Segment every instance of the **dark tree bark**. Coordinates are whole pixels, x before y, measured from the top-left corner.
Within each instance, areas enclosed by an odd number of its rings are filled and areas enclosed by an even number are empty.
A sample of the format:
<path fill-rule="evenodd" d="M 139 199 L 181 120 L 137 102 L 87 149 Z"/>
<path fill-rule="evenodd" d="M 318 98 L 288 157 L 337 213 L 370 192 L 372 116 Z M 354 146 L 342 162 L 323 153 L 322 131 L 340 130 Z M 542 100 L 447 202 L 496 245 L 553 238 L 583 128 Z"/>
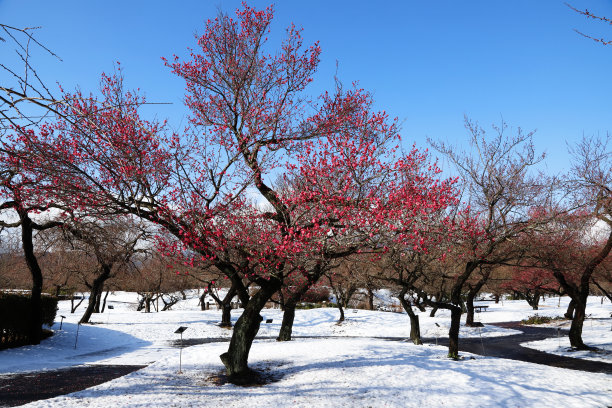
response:
<path fill-rule="evenodd" d="M 212 290 L 212 283 L 209 283 L 208 288 L 208 292 L 215 301 L 219 307 L 222 311 L 222 317 L 220 325 L 222 327 L 232 327 L 231 318 L 231 311 L 232 307 L 231 303 L 233 299 L 237 294 L 237 290 L 234 284 L 232 285 L 223 299 L 219 298 Z"/>
<path fill-rule="evenodd" d="M 410 337 L 414 344 L 418 345 L 422 344 L 420 329 L 419 316 L 414 313 L 411 303 L 405 297 L 407 292 L 407 288 L 403 288 L 401 292 L 399 293 L 398 298 L 402 306 L 408 315 L 410 319 L 411 328 L 410 333 Z"/>
<path fill-rule="evenodd" d="M 220 356 L 221 360 L 225 366 L 227 371 L 227 375 L 234 381 L 240 382 L 240 379 L 249 375 L 250 371 L 248 364 L 248 357 L 252 343 L 258 331 L 263 318 L 260 314 L 266 303 L 281 287 L 281 281 L 273 277 L 264 283 L 262 281 L 260 290 L 251 297 L 242 314 L 234 327 L 233 332 L 228 351 Z"/>
<path fill-rule="evenodd" d="M 525 295 L 525 297 L 528 303 L 532 308 L 534 310 L 538 310 L 539 308 L 539 302 L 541 297 L 541 293 L 540 291 L 536 289 L 532 294 L 528 291 Z"/>
<path fill-rule="evenodd" d="M 483 327 L 482 323 L 476 322 L 474 320 L 474 300 L 488 279 L 490 272 L 489 270 L 486 270 L 481 277 L 477 283 L 473 286 L 469 285 L 469 289 L 466 298 L 466 308 L 467 312 L 466 317 L 466 326 L 473 327 Z"/>
<path fill-rule="evenodd" d="M 84 300 L 84 296 L 81 296 L 79 299 L 78 304 L 77 302 L 75 306 L 75 300 L 74 293 L 71 297 L 71 314 L 74 314 L 77 308 L 81 305 Z"/>
<path fill-rule="evenodd" d="M 100 268 L 98 276 L 94 280 L 92 285 L 91 292 L 87 309 L 82 317 L 79 322 L 80 324 L 89 323 L 91 316 L 94 312 L 97 302 L 103 291 L 104 283 L 110 276 L 112 265 L 102 264 L 98 267 Z"/>
<path fill-rule="evenodd" d="M 338 323 L 345 321 L 345 316 L 344 309 L 341 302 L 337 302 L 336 305 L 339 311 L 340 315 L 338 321 Z"/>
<path fill-rule="evenodd" d="M 199 300 L 199 304 L 201 308 L 201 311 L 203 311 L 207 310 L 205 299 L 207 293 L 205 290 L 200 297 Z"/>
<path fill-rule="evenodd" d="M 368 303 L 368 309 L 370 310 L 374 310 L 374 293 L 371 287 L 367 287 Z"/>
<path fill-rule="evenodd" d="M 576 303 L 574 299 L 572 298 L 564 315 L 564 317 L 568 319 L 573 320 L 574 316 L 575 307 Z"/>
<path fill-rule="evenodd" d="M 30 308 L 27 333 L 30 344 L 39 344 L 42 337 L 42 303 L 41 298 L 43 282 L 43 277 L 41 269 L 34 252 L 33 239 L 33 223 L 26 211 L 17 210 L 21 221 L 21 232 L 22 244 L 25 260 L 32 278 L 32 282 Z"/>
<path fill-rule="evenodd" d="M 107 290 L 104 296 L 102 303 L 101 309 L 101 313 L 104 313 L 106 307 L 107 301 L 108 296 L 110 292 L 111 291 Z"/>
<path fill-rule="evenodd" d="M 450 358 L 457 359 L 459 358 L 459 352 L 458 348 L 459 344 L 459 335 L 461 315 L 462 313 L 461 308 L 457 306 L 450 306 L 451 314 L 451 325 L 449 331 L 449 350 L 448 355 Z"/>
<path fill-rule="evenodd" d="M 289 301 L 285 302 L 282 322 L 277 341 L 291 341 L 293 323 L 294 323 L 296 302 Z"/>

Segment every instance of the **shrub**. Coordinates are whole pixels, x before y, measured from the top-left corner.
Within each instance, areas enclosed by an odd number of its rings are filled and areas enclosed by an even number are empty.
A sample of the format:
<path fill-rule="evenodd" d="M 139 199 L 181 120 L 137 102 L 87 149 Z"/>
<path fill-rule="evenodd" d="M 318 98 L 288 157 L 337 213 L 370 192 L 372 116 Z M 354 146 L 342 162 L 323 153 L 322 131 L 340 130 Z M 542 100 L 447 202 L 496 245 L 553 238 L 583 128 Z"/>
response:
<path fill-rule="evenodd" d="M 564 318 L 560 316 L 552 317 L 545 316 L 541 316 L 537 314 L 528 317 L 528 318 L 521 321 L 522 324 L 530 324 L 535 325 L 542 324 L 546 324 L 554 320 L 564 320 Z"/>
<path fill-rule="evenodd" d="M 4 292 L 0 291 L 0 348 L 5 348 L 28 344 L 28 339 L 27 335 L 30 316 L 30 294 L 26 292 Z M 57 311 L 57 298 L 43 293 L 41 300 L 42 306 L 42 323 L 51 326 L 54 322 Z"/>

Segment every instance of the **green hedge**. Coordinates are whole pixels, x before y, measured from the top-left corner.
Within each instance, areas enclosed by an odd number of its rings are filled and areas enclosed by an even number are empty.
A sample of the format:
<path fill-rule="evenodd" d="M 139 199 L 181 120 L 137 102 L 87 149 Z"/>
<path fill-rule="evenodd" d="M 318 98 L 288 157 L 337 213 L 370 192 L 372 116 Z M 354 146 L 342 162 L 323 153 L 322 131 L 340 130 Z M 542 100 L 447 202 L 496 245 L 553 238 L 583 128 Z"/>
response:
<path fill-rule="evenodd" d="M 12 347 L 28 343 L 27 332 L 29 319 L 30 301 L 30 293 L 24 292 L 0 292 L 0 348 Z M 42 322 L 49 326 L 53 325 L 57 311 L 57 298 L 44 294 L 41 296 L 42 310 Z"/>

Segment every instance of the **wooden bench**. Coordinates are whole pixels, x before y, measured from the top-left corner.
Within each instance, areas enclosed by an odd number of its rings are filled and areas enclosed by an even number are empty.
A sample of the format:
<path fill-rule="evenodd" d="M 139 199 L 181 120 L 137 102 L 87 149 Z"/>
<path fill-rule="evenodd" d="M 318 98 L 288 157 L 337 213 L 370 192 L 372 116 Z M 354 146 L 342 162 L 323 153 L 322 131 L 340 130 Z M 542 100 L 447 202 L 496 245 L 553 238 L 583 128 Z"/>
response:
<path fill-rule="evenodd" d="M 477 313 L 480 313 L 482 311 L 486 311 L 486 309 L 490 306 L 486 305 L 474 305 L 474 308 Z"/>

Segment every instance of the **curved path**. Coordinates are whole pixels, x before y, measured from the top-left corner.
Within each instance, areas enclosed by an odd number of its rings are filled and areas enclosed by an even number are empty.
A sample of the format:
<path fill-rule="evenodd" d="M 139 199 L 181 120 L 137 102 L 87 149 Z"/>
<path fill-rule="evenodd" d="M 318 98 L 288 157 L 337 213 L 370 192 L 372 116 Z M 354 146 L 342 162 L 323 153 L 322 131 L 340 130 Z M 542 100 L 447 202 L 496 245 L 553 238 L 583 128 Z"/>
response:
<path fill-rule="evenodd" d="M 521 331 L 523 333 L 506 336 L 478 338 L 460 338 L 459 343 L 460 351 L 486 356 L 503 358 L 576 370 L 612 374 L 612 363 L 587 360 L 556 355 L 521 346 L 521 343 L 545 339 L 557 336 L 557 328 L 524 326 L 517 322 L 505 322 L 501 323 L 491 323 L 492 325 Z M 448 338 L 438 339 L 438 344 L 448 345 Z M 428 343 L 434 343 L 435 339 L 427 339 L 422 340 Z M 561 330 L 561 335 L 568 335 L 567 330 Z"/>
<path fill-rule="evenodd" d="M 31 373 L 0 375 L 0 407 L 15 406 L 38 400 L 45 399 L 78 391 L 109 381 L 145 367 L 146 366 L 114 366 L 93 365 L 89 366 L 79 366 L 62 369 Z M 478 338 L 460 338 L 459 347 L 461 351 L 492 357 L 504 358 L 577 370 L 612 374 L 612 363 L 598 362 L 555 355 L 520 346 L 520 343 L 544 339 L 557 336 L 557 329 L 523 326 L 518 322 L 493 323 L 500 327 L 518 330 L 523 333 L 506 336 Z M 183 340 L 183 347 L 216 342 L 228 342 L 229 338 L 193 338 Z M 345 338 L 348 336 L 294 336 L 294 338 Z M 396 341 L 406 341 L 404 337 L 370 337 Z M 448 338 L 439 338 L 436 342 L 440 345 L 448 345 Z M 433 344 L 436 340 L 432 338 L 423 338 L 424 342 Z M 171 346 L 180 347 L 180 341 L 171 341 Z M 561 330 L 562 334 L 567 335 L 567 330 Z M 273 337 L 257 337 L 264 340 Z"/>

